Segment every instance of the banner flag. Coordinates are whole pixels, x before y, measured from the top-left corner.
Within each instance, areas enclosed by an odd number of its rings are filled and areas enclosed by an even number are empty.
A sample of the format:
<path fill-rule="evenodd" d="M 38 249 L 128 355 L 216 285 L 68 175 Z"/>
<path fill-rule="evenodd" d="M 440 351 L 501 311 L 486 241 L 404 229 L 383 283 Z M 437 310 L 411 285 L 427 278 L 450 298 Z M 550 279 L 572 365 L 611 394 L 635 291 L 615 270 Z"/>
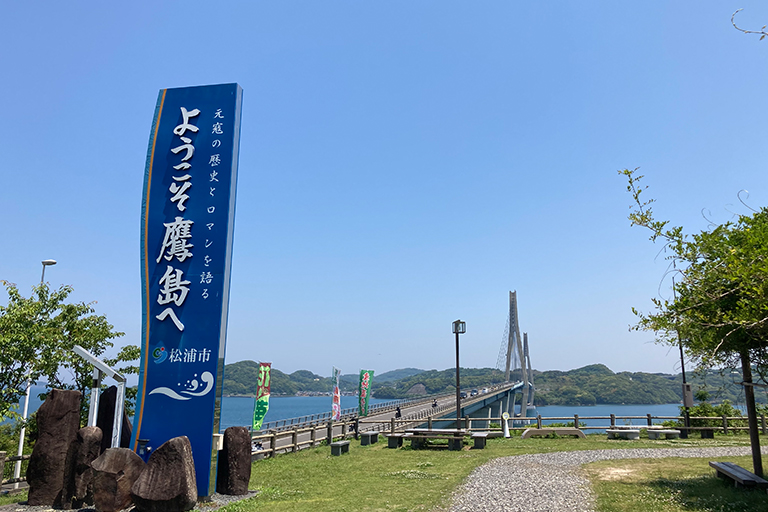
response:
<path fill-rule="evenodd" d="M 368 415 L 368 407 L 369 403 L 370 387 L 374 372 L 373 370 L 360 370 L 360 380 L 358 397 L 359 399 L 359 416 L 363 417 Z"/>
<path fill-rule="evenodd" d="M 340 396 L 340 375 L 341 371 L 333 366 L 333 375 L 332 380 L 334 385 L 333 389 L 332 408 L 332 421 L 339 421 L 341 417 Z"/>
<path fill-rule="evenodd" d="M 252 432 L 256 432 L 260 430 L 269 408 L 270 389 L 271 379 L 271 363 L 260 363 L 257 384 L 255 405 L 254 409 L 252 427 Z"/>
<path fill-rule="evenodd" d="M 164 89 L 160 90 L 154 112 L 145 167 L 141 217 L 141 276 L 142 308 L 141 356 L 131 448 L 137 452 L 140 439 L 154 449 L 173 438 L 186 435 L 190 442 L 194 459 L 198 496 L 208 496 L 214 492 L 218 452 L 212 436 L 219 433 L 232 256 L 242 93 L 242 88 L 234 84 Z"/>

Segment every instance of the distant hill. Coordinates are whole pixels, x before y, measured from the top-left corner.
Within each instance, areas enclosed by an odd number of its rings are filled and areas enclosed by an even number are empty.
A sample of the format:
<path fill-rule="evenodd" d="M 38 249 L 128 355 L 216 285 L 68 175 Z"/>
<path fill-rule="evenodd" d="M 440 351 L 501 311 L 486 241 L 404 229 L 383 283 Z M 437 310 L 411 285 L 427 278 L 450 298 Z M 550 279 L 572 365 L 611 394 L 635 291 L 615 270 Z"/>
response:
<path fill-rule="evenodd" d="M 603 364 L 594 364 L 569 371 L 532 371 L 536 405 L 648 404 L 677 403 L 682 400 L 682 376 L 658 373 L 626 372 L 615 373 Z M 373 376 L 372 391 L 374 397 L 387 399 L 402 398 L 419 394 L 453 393 L 455 389 L 455 369 L 425 371 L 413 368 L 404 368 Z M 273 367 L 271 391 L 274 395 L 294 395 L 298 393 L 326 393 L 332 390 L 331 376 L 321 376 L 303 369 L 288 375 Z M 727 399 L 734 403 L 743 403 L 744 399 L 739 376 L 710 371 L 706 373 L 689 373 L 688 378 L 694 390 L 705 389 L 710 393 L 710 401 L 717 402 Z M 254 395 L 258 373 L 258 363 L 251 361 L 242 361 L 226 365 L 224 374 L 223 391 L 224 395 Z M 463 367 L 460 372 L 462 389 L 470 389 L 504 382 L 504 372 L 491 368 L 472 369 Z M 355 392 L 358 387 L 358 374 L 344 374 L 340 379 L 341 392 Z M 761 402 L 768 402 L 765 390 L 756 390 L 756 399 Z M 511 374 L 511 380 L 517 381 L 521 379 L 519 370 Z"/>
<path fill-rule="evenodd" d="M 624 372 L 616 374 L 603 365 L 594 365 L 566 372 L 552 371 L 534 372 L 534 382 L 536 390 L 535 401 L 536 405 L 582 405 L 609 404 L 658 404 L 679 402 L 682 398 L 681 386 L 674 387 L 674 376 L 662 376 L 653 374 Z"/>
<path fill-rule="evenodd" d="M 424 394 L 433 394 L 449 392 L 455 392 L 456 374 L 454 368 L 440 371 L 436 370 L 424 371 L 401 379 L 381 382 L 374 377 L 372 387 L 373 395 L 378 398 L 404 398 L 415 395 Z M 504 373 L 496 369 L 486 368 L 480 369 L 460 368 L 461 387 L 466 389 L 504 382 Z"/>
<path fill-rule="evenodd" d="M 659 373 L 627 372 L 615 373 L 603 365 L 599 364 L 564 372 L 558 371 L 533 372 L 534 384 L 536 389 L 535 400 L 536 405 L 583 405 L 606 404 L 652 404 L 673 403 L 682 402 L 682 374 L 675 375 Z M 710 402 L 721 402 L 726 399 L 734 403 L 744 403 L 743 389 L 738 383 L 740 374 L 734 377 L 714 370 L 705 373 L 697 372 L 689 372 L 687 376 L 694 392 L 703 389 L 710 392 Z M 765 390 L 755 392 L 757 402 L 768 403 Z"/>
<path fill-rule="evenodd" d="M 329 392 L 332 388 L 331 377 L 318 375 L 306 370 L 299 370 L 290 374 L 286 374 L 273 367 L 271 371 L 271 393 L 275 395 L 286 395 L 291 396 L 301 392 Z M 255 395 L 259 363 L 252 361 L 240 361 L 225 366 L 223 388 L 223 395 Z M 341 392 L 356 390 L 358 384 L 356 375 L 352 381 L 341 376 L 340 381 Z"/>
<path fill-rule="evenodd" d="M 383 373 L 379 375 L 375 375 L 375 380 L 378 382 L 390 382 L 399 380 L 417 375 L 425 372 L 425 370 L 418 369 L 414 368 L 404 368 Z"/>

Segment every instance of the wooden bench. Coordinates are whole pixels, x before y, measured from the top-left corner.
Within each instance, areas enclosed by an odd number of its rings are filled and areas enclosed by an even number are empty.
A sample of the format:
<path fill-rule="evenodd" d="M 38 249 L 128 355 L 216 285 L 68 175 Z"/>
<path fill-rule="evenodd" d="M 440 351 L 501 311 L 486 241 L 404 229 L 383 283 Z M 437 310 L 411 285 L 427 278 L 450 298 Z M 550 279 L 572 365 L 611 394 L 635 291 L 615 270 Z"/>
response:
<path fill-rule="evenodd" d="M 387 439 L 388 443 L 387 447 L 395 449 L 402 447 L 404 434 L 396 433 L 384 434 Z"/>
<path fill-rule="evenodd" d="M 619 439 L 638 440 L 640 431 L 639 429 L 619 428 L 621 429 L 607 429 L 606 434 L 608 435 L 608 439 Z"/>
<path fill-rule="evenodd" d="M 716 462 L 710 461 L 709 464 L 715 470 L 717 478 L 729 478 L 733 480 L 735 487 L 760 488 L 768 488 L 768 481 L 733 463 L 729 462 Z"/>
<path fill-rule="evenodd" d="M 647 430 L 648 438 L 654 440 L 660 439 L 663 437 L 667 439 L 679 439 L 680 435 L 680 431 L 675 429 L 652 429 L 650 428 Z"/>
<path fill-rule="evenodd" d="M 574 428 L 561 428 L 529 428 L 524 431 L 521 437 L 523 439 L 527 439 L 536 436 L 548 436 L 554 434 L 561 436 L 575 436 L 579 438 L 586 438 L 585 434 L 581 430 Z"/>
<path fill-rule="evenodd" d="M 484 449 L 486 445 L 486 441 L 489 436 L 489 432 L 478 432 L 473 434 L 472 432 L 471 437 L 474 442 L 474 449 Z"/>
<path fill-rule="evenodd" d="M 338 441 L 330 443 L 331 449 L 331 456 L 339 456 L 344 453 L 348 453 L 349 449 L 350 441 Z"/>

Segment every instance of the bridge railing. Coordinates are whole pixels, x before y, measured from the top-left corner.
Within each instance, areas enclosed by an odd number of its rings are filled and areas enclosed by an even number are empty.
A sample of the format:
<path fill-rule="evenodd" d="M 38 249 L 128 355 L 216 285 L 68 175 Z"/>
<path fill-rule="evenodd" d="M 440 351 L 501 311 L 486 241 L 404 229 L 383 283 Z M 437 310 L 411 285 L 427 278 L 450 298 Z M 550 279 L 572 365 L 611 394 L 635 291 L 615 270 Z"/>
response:
<path fill-rule="evenodd" d="M 264 423 L 259 431 L 253 434 L 265 433 L 273 430 L 280 431 L 288 431 L 297 428 L 309 427 L 313 425 L 324 424 L 331 420 L 332 412 L 328 412 L 312 414 L 293 418 L 282 419 Z M 369 405 L 369 415 L 373 415 L 393 411 L 400 406 L 414 406 L 433 401 L 455 396 L 453 392 L 427 395 L 412 398 L 400 399 Z M 357 416 L 358 408 L 354 407 L 341 410 L 341 420 L 352 420 Z M 487 386 L 490 394 L 501 389 L 511 387 L 513 383 L 505 383 Z M 476 400 L 483 398 L 483 393 L 469 398 L 464 403 L 471 403 Z"/>
<path fill-rule="evenodd" d="M 331 420 L 332 412 L 326 412 L 313 414 L 267 422 L 262 425 L 260 432 L 267 432 L 271 430 L 290 430 L 296 427 L 300 427 L 309 426 L 315 424 L 324 424 Z M 411 403 L 412 399 L 400 399 L 382 403 L 372 404 L 369 407 L 369 414 L 395 409 L 399 406 L 406 404 Z M 350 419 L 357 415 L 358 408 L 354 408 L 341 409 L 341 420 Z"/>
<path fill-rule="evenodd" d="M 319 413 L 269 422 L 263 423 L 261 430 L 255 434 L 268 432 L 272 430 L 282 431 L 296 428 L 309 427 L 313 425 L 324 424 L 331 420 L 332 413 L 330 412 Z M 369 405 L 369 415 L 373 415 L 393 411 L 398 407 L 407 406 L 414 406 L 453 395 L 444 393 L 430 395 L 425 395 L 414 398 L 398 399 Z M 343 409 L 341 412 L 341 421 L 348 420 L 353 420 L 358 414 L 358 407 Z"/>

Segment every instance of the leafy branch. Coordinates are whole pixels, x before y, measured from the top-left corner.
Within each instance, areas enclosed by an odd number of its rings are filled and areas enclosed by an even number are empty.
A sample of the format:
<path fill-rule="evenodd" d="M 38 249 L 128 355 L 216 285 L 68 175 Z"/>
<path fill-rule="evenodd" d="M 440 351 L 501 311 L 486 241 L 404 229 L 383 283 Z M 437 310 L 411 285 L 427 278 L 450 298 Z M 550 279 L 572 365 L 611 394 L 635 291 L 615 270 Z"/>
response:
<path fill-rule="evenodd" d="M 735 15 L 744 9 L 740 8 L 735 11 L 732 15 L 731 20 L 732 25 L 738 30 L 746 34 L 759 34 L 760 36 L 759 40 L 763 40 L 768 34 L 766 31 L 767 25 L 763 25 L 761 29 L 758 31 L 742 29 L 735 24 Z"/>

